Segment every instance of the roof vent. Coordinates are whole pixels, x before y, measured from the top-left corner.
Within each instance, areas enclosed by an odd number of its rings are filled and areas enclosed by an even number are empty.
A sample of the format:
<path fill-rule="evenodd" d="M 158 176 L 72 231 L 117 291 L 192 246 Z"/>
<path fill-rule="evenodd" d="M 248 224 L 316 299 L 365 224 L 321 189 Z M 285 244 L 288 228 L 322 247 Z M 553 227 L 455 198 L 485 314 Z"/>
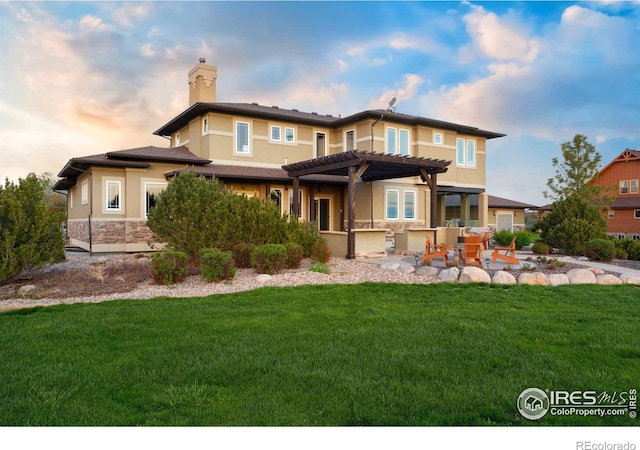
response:
<path fill-rule="evenodd" d="M 298 109 L 292 109 L 292 111 L 296 112 L 300 112 L 299 111 Z"/>
<path fill-rule="evenodd" d="M 272 105 L 272 108 L 279 109 L 279 107 L 275 105 Z"/>
<path fill-rule="evenodd" d="M 202 63 L 206 63 L 206 59 L 204 58 L 199 58 L 199 62 Z"/>
<path fill-rule="evenodd" d="M 319 113 L 315 112 L 310 113 L 313 115 L 317 115 Z"/>
<path fill-rule="evenodd" d="M 258 103 L 256 102 L 252 102 L 252 105 L 258 105 Z"/>

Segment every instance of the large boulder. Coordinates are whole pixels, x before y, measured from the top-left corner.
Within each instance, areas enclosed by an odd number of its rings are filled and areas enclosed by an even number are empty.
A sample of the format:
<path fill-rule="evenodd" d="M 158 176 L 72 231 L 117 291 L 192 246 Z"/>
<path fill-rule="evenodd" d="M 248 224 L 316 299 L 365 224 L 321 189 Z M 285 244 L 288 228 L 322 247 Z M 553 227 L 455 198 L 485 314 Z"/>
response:
<path fill-rule="evenodd" d="M 405 274 L 409 274 L 414 273 L 416 269 L 413 265 L 406 263 L 400 263 L 398 268 L 396 270 L 397 272 Z"/>
<path fill-rule="evenodd" d="M 619 278 L 623 283 L 628 284 L 640 284 L 640 276 L 637 275 L 633 273 L 627 273 L 620 273 Z"/>
<path fill-rule="evenodd" d="M 587 270 L 589 270 L 596 275 L 596 276 L 601 275 L 605 273 L 602 269 L 594 267 L 588 267 Z"/>
<path fill-rule="evenodd" d="M 596 276 L 597 283 L 603 285 L 616 285 L 624 283 L 617 276 L 610 274 L 601 274 Z"/>
<path fill-rule="evenodd" d="M 395 271 L 400 267 L 400 263 L 396 262 L 388 262 L 380 265 L 380 269 L 391 270 Z"/>
<path fill-rule="evenodd" d="M 29 284 L 31 285 L 27 285 L 21 286 L 18 290 L 18 296 L 22 298 L 23 298 L 34 295 L 38 292 L 38 287 L 35 285 Z"/>
<path fill-rule="evenodd" d="M 574 269 L 567 272 L 567 276 L 569 280 L 570 284 L 596 284 L 597 282 L 596 277 L 594 273 L 588 269 Z"/>
<path fill-rule="evenodd" d="M 492 281 L 494 284 L 509 285 L 517 284 L 516 278 L 510 273 L 506 271 L 495 271 Z"/>
<path fill-rule="evenodd" d="M 267 282 L 272 279 L 272 276 L 268 274 L 260 274 L 255 277 L 255 280 L 259 283 L 263 284 Z"/>
<path fill-rule="evenodd" d="M 550 282 L 546 274 L 538 272 L 524 272 L 519 275 L 518 280 L 518 284 L 527 285 L 549 286 Z"/>
<path fill-rule="evenodd" d="M 438 275 L 439 270 L 437 267 L 429 266 L 422 266 L 415 270 L 415 276 L 433 277 Z"/>
<path fill-rule="evenodd" d="M 483 283 L 491 283 L 491 278 L 489 274 L 484 270 L 480 268 L 471 266 L 467 266 L 462 269 L 459 278 L 459 282 L 464 283 L 472 282 Z"/>
<path fill-rule="evenodd" d="M 453 282 L 457 282 L 460 272 L 459 268 L 453 267 L 448 269 L 444 269 L 439 273 L 438 278 L 443 281 Z"/>
<path fill-rule="evenodd" d="M 569 277 L 565 274 L 557 274 L 553 273 L 555 274 L 548 274 L 547 276 L 549 280 L 551 286 L 556 286 L 570 284 Z"/>

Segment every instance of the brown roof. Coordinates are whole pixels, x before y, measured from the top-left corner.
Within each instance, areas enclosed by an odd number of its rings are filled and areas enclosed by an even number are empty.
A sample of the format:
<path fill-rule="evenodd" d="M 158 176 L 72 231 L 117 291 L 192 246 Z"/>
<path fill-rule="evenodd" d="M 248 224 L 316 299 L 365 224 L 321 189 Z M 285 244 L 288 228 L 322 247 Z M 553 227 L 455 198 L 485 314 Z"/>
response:
<path fill-rule="evenodd" d="M 521 209 L 538 209 L 539 207 L 534 205 L 520 202 L 512 200 L 489 195 L 488 198 L 488 208 L 498 208 Z"/>
<path fill-rule="evenodd" d="M 613 202 L 608 205 L 613 209 L 640 209 L 640 196 L 617 196 Z"/>
<path fill-rule="evenodd" d="M 70 159 L 58 174 L 62 178 L 52 187 L 57 190 L 67 190 L 74 186 L 78 177 L 94 166 L 120 168 L 124 167 L 133 168 L 150 168 L 150 162 L 163 162 L 180 164 L 199 165 L 207 164 L 211 161 L 200 158 L 189 151 L 187 147 L 183 146 L 170 148 L 164 147 L 147 146 L 133 149 L 129 149 Z"/>
<path fill-rule="evenodd" d="M 163 136 L 168 136 L 184 127 L 192 120 L 209 112 L 217 112 L 261 118 L 272 119 L 304 124 L 322 126 L 330 128 L 337 128 L 367 119 L 379 119 L 382 115 L 384 119 L 415 126 L 420 125 L 445 129 L 476 136 L 484 137 L 488 139 L 506 136 L 503 134 L 479 129 L 474 127 L 417 116 L 408 115 L 384 110 L 367 110 L 343 118 L 315 113 L 302 112 L 296 109 L 287 109 L 276 106 L 266 106 L 255 103 L 196 103 L 157 130 L 153 134 Z"/>

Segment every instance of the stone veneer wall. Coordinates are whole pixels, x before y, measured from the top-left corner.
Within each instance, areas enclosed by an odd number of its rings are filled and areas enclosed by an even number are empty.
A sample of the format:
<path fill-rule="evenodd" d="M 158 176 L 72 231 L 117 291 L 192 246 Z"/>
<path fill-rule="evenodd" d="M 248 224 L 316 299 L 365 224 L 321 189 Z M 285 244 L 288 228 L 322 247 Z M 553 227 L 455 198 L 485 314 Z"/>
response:
<path fill-rule="evenodd" d="M 154 238 L 154 234 L 147 225 L 146 220 L 138 221 L 106 221 L 95 219 L 91 221 L 91 229 L 92 245 L 115 245 L 136 244 L 146 244 L 150 242 L 158 243 Z M 69 221 L 67 225 L 67 234 L 69 239 L 73 239 L 89 244 L 89 220 L 83 220 L 81 221 Z"/>
<path fill-rule="evenodd" d="M 378 221 L 374 220 L 374 228 L 379 229 L 387 229 L 387 236 L 390 238 L 394 236 L 396 232 L 402 232 L 406 228 L 424 228 L 426 222 L 423 220 L 417 220 L 409 222 L 407 221 L 402 222 L 382 221 Z M 362 228 L 366 229 L 371 228 L 371 220 L 356 220 L 354 223 L 354 228 Z M 347 223 L 345 220 L 344 224 L 344 228 L 346 231 Z"/>

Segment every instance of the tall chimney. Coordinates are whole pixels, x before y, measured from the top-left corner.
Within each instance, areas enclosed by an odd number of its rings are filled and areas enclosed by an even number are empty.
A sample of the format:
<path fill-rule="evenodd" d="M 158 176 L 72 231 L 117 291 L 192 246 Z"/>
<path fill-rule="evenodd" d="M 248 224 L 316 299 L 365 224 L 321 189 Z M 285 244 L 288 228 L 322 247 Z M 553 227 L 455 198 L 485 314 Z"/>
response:
<path fill-rule="evenodd" d="M 217 67 L 206 64 L 205 58 L 200 58 L 198 64 L 188 73 L 189 93 L 189 106 L 190 106 L 198 102 L 216 102 L 216 89 Z"/>

